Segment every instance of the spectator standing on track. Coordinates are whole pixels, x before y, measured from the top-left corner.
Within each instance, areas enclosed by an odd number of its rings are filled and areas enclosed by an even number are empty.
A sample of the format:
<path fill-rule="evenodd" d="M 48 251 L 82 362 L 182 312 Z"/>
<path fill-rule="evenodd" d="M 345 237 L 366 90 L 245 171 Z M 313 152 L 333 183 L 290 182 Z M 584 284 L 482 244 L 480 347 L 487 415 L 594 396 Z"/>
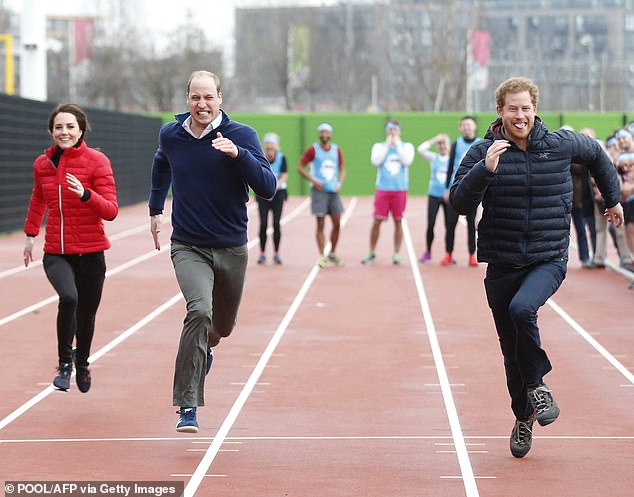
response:
<path fill-rule="evenodd" d="M 449 191 L 452 185 L 457 171 L 463 158 L 471 146 L 481 140 L 477 135 L 477 124 L 475 118 L 471 116 L 464 116 L 459 123 L 459 128 L 461 135 L 451 146 L 449 161 L 449 166 L 446 183 L 446 200 L 448 217 L 447 230 L 447 251 L 444 258 L 440 262 L 441 265 L 450 265 L 456 262 L 452 255 L 454 246 L 455 231 L 459 218 L 459 214 L 454 210 L 449 201 Z M 466 213 L 468 239 L 469 265 L 475 268 L 478 264 L 475 254 L 476 250 L 476 223 L 477 207 L 470 212 Z"/>
<path fill-rule="evenodd" d="M 584 222 L 587 227 L 589 234 L 589 239 L 593 255 L 596 251 L 596 227 L 594 215 L 594 196 L 592 190 L 592 182 L 589 174 L 585 168 L 585 178 L 582 184 L 581 200 L 582 206 L 582 214 Z M 605 152 L 605 146 L 603 142 L 597 138 L 594 129 L 586 127 L 579 130 L 579 132 L 588 136 L 595 140 Z M 593 264 L 591 259 L 589 267 L 592 268 Z"/>
<path fill-rule="evenodd" d="M 446 199 L 445 191 L 448 171 L 450 140 L 447 134 L 439 134 L 432 138 L 421 143 L 418 148 L 418 152 L 429 162 L 431 167 L 428 191 L 427 225 L 426 236 L 426 250 L 419 259 L 419 262 L 424 263 L 430 260 L 432 255 L 431 250 L 434 237 L 434 229 L 438 210 L 442 207 L 444 216 L 445 226 L 445 243 L 446 253 L 450 253 L 449 246 L 449 219 L 448 208 L 455 212 Z M 433 145 L 437 146 L 438 154 L 430 150 Z"/>
<path fill-rule="evenodd" d="M 394 223 L 394 249 L 392 257 L 393 264 L 400 264 L 400 248 L 403 236 L 402 223 L 403 214 L 406 206 L 409 183 L 409 167 L 413 161 L 415 153 L 412 143 L 403 142 L 400 137 L 400 123 L 394 119 L 390 119 L 386 124 L 385 129 L 386 137 L 385 141 L 374 144 L 371 151 L 371 163 L 377 167 L 376 186 L 374 201 L 374 217 L 370 235 L 370 246 L 368 254 L 361 262 L 366 264 L 375 260 L 375 250 L 380 233 L 380 229 L 382 222 L 388 219 L 391 212 Z"/>
<path fill-rule="evenodd" d="M 267 133 L 263 139 L 263 146 L 265 155 L 269 163 L 271 168 L 277 179 L 277 189 L 274 197 L 269 200 L 256 195 L 259 210 L 260 224 L 259 236 L 261 253 L 257 261 L 259 265 L 266 263 L 265 247 L 266 247 L 269 212 L 272 212 L 273 218 L 273 235 L 274 251 L 273 260 L 275 264 L 281 265 L 282 261 L 279 254 L 279 250 L 281 238 L 281 232 L 280 221 L 284 203 L 287 197 L 287 164 L 285 156 L 279 149 L 280 137 L 274 133 Z"/>
<path fill-rule="evenodd" d="M 630 253 L 634 253 L 634 153 L 626 153 L 619 156 L 618 171 L 622 175 L 621 196 L 621 200 L 624 210 L 624 215 L 625 231 Z M 634 271 L 634 265 L 630 264 L 625 266 L 629 271 Z M 634 281 L 628 288 L 634 289 Z"/>
<path fill-rule="evenodd" d="M 619 256 L 621 266 L 624 267 L 632 264 L 632 255 L 628 247 L 624 227 L 623 225 L 616 227 L 612 224 L 608 222 L 603 214 L 605 210 L 605 203 L 593 179 L 590 178 L 594 199 L 594 208 L 595 226 L 597 234 L 597 238 L 596 249 L 593 257 L 592 268 L 605 268 L 607 259 L 607 235 L 609 233 L 616 248 Z M 606 152 L 615 168 L 618 161 L 618 158 L 621 153 L 616 136 L 612 135 L 607 137 L 606 142 Z"/>
<path fill-rule="evenodd" d="M 171 257 L 178 283 L 186 302 L 187 312 L 181 334 L 175 365 L 173 389 L 173 405 L 180 407 L 176 431 L 198 433 L 197 406 L 204 406 L 204 383 L 213 359 L 213 349 L 223 338 L 228 337 L 234 328 L 243 290 L 248 257 L 247 238 L 247 204 L 250 186 L 262 198 L 272 198 L 275 193 L 276 179 L 263 152 L 256 132 L 250 127 L 232 120 L 221 110 L 222 94 L 219 78 L 209 71 L 194 71 L 187 82 L 186 99 L 189 112 L 176 115 L 176 121 L 163 125 L 159 133 L 159 145 L 153 160 L 149 203 L 150 227 L 156 249 L 160 250 L 159 236 L 165 200 L 171 185 L 173 198 L 172 216 Z"/>
<path fill-rule="evenodd" d="M 610 233 L 620 258 L 620 266 L 632 265 L 632 256 L 629 250 L 623 225 L 611 230 L 614 226 L 608 222 L 603 214 L 605 210 L 605 203 L 592 177 L 591 182 L 594 198 L 594 208 L 595 224 L 597 236 L 596 250 L 594 254 L 591 268 L 605 268 L 607 259 L 607 243 L 608 233 Z"/>
<path fill-rule="evenodd" d="M 345 171 L 343 158 L 340 147 L 331 141 L 333 128 L 329 123 L 323 123 L 318 126 L 319 140 L 306 149 L 298 165 L 298 173 L 311 183 L 311 210 L 316 219 L 316 239 L 319 252 L 318 266 L 325 267 L 329 261 L 337 266 L 344 266 L 343 262 L 336 254 L 336 250 L 339 239 L 341 215 L 343 208 L 339 193 L 345 178 Z M 325 255 L 325 218 L 328 214 L 331 218 L 332 226 L 330 237 L 331 248 L 329 254 Z M 310 164 L 310 168 L 306 167 Z"/>
<path fill-rule="evenodd" d="M 59 296 L 57 320 L 58 369 L 52 384 L 59 390 L 69 391 L 73 364 L 76 368 L 76 382 L 79 390 L 84 393 L 92 387 L 88 360 L 95 327 L 95 318 L 101 299 L 106 269 L 104 251 L 111 246 L 103 227 L 103 220 L 112 221 L 118 214 L 116 187 L 110 160 L 101 152 L 88 146 L 84 138 L 89 126 L 86 114 L 78 105 L 67 103 L 56 107 L 49 116 L 48 127 L 55 144 L 36 159 L 33 166 L 34 184 L 24 227 L 27 236 L 23 253 L 25 266 L 32 262 L 35 238 L 39 233 L 43 218 L 47 213 L 43 263 L 43 267 L 49 281 Z M 72 349 L 75 338 L 76 350 Z"/>
<path fill-rule="evenodd" d="M 536 114 L 538 101 L 538 87 L 528 78 L 510 78 L 499 85 L 495 93 L 498 118 L 489 128 L 484 140 L 471 148 L 462 162 L 451 190 L 451 202 L 459 213 L 471 212 L 481 201 L 484 208 L 479 226 L 478 259 L 489 264 L 484 282 L 489 306 L 492 312 L 503 355 L 511 406 L 516 418 L 510 439 L 510 447 L 513 457 L 524 457 L 531 448 L 533 423 L 536 419 L 543 426 L 556 421 L 560 409 L 542 378 L 553 368 L 542 346 L 537 321 L 537 312 L 555 292 L 565 278 L 568 256 L 572 193 L 570 170 L 572 162 L 581 164 L 590 170 L 606 202 L 606 216 L 618 226 L 623 222 L 623 211 L 619 201 L 619 188 L 614 168 L 598 143 L 587 136 L 567 130 L 549 131 Z"/>

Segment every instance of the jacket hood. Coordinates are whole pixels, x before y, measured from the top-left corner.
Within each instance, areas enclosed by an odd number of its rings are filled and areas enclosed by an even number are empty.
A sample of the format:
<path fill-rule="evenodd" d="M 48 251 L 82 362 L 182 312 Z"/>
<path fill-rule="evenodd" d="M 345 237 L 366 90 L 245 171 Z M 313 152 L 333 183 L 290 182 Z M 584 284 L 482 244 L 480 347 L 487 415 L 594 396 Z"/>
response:
<path fill-rule="evenodd" d="M 534 126 L 529 136 L 529 142 L 536 140 L 541 140 L 548 131 L 547 127 L 539 117 L 535 116 Z M 502 118 L 497 118 L 489 127 L 484 138 L 490 140 L 495 140 L 504 139 L 502 131 Z"/>

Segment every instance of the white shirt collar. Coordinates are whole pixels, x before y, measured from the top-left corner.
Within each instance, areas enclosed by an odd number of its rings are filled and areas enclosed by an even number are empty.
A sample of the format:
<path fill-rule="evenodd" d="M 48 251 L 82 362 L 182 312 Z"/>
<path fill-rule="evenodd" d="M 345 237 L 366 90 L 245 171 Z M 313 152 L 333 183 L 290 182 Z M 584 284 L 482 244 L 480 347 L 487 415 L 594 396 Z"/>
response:
<path fill-rule="evenodd" d="M 189 133 L 196 138 L 200 139 L 212 132 L 216 128 L 219 126 L 222 120 L 222 112 L 219 112 L 218 116 L 205 128 L 199 137 L 196 136 L 191 128 L 192 115 L 188 116 L 186 120 L 183 122 L 182 127 Z"/>

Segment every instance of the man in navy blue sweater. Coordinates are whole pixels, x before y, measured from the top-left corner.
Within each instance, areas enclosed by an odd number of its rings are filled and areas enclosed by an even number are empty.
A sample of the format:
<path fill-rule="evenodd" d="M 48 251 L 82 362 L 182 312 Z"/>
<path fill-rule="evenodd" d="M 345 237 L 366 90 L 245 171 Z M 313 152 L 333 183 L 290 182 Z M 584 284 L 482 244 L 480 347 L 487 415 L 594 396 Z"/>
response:
<path fill-rule="evenodd" d="M 262 150 L 257 134 L 251 127 L 232 121 L 220 108 L 222 97 L 219 78 L 215 74 L 205 71 L 194 71 L 187 82 L 186 99 L 189 112 L 176 115 L 176 121 L 163 125 L 159 134 L 159 145 L 153 159 L 149 205 L 151 221 L 151 231 L 156 249 L 160 250 L 159 236 L 165 199 L 171 186 L 173 195 L 172 216 L 171 257 L 177 280 L 187 304 L 187 309 L 176 359 L 173 389 L 173 404 L 180 407 L 176 431 L 198 433 L 197 406 L 204 406 L 204 382 L 213 358 L 213 347 L 230 334 L 235 324 L 243 289 L 248 256 L 247 241 L 247 204 L 250 186 L 259 197 L 272 198 L 276 190 L 276 179 Z"/>

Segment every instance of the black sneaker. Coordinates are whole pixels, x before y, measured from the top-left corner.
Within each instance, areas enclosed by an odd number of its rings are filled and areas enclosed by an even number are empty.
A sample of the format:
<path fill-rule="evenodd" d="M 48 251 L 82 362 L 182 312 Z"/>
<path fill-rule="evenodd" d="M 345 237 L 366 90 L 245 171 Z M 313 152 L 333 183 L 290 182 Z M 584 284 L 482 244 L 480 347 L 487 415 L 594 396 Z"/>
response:
<path fill-rule="evenodd" d="M 207 357 L 206 366 L 206 375 L 208 375 L 210 371 L 212 364 L 214 355 L 213 354 L 213 348 L 210 346 L 208 346 L 207 354 L 206 359 Z"/>
<path fill-rule="evenodd" d="M 91 375 L 90 371 L 88 367 L 81 367 L 77 366 L 76 369 L 76 381 L 78 388 L 80 392 L 85 393 L 89 391 L 91 386 Z"/>
<path fill-rule="evenodd" d="M 542 382 L 534 387 L 528 389 L 528 395 L 536 411 L 536 419 L 541 426 L 545 426 L 555 421 L 561 412 L 553 397 L 551 392 L 545 384 Z"/>
<path fill-rule="evenodd" d="M 510 439 L 510 450 L 513 456 L 517 458 L 522 458 L 530 451 L 532 444 L 532 429 L 535 418 L 534 414 L 528 419 L 523 421 L 519 420 L 516 420 Z"/>
<path fill-rule="evenodd" d="M 57 371 L 58 371 L 53 381 L 53 385 L 59 390 L 68 391 L 70 387 L 70 379 L 72 371 L 72 363 L 66 363 L 60 362 Z"/>

